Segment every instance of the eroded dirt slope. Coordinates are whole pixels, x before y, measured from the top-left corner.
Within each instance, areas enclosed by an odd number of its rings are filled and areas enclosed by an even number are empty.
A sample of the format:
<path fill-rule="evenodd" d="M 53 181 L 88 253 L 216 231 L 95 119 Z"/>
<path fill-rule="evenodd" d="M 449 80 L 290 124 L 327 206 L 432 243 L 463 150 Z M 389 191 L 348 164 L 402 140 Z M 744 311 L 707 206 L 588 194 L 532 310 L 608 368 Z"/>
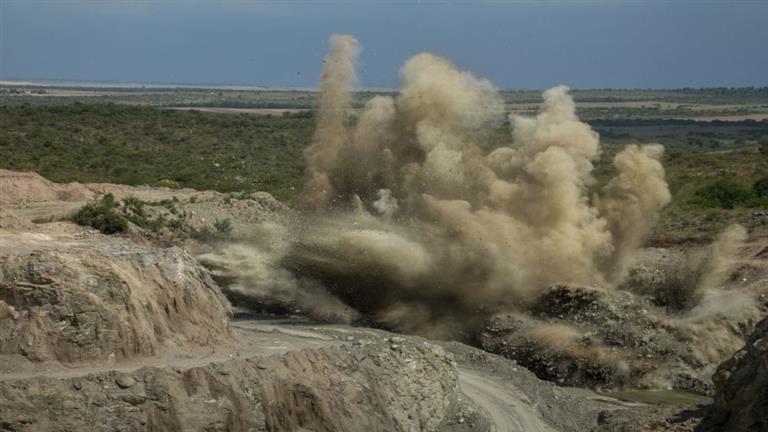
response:
<path fill-rule="evenodd" d="M 70 362 L 88 360 L 111 361 L 156 353 L 166 346 L 202 347 L 225 342 L 229 339 L 229 304 L 208 273 L 194 258 L 179 248 L 154 248 L 140 245 L 127 239 L 103 236 L 90 231 L 52 234 L 0 231 L 0 365 L 19 362 L 33 367 L 33 363 L 44 361 Z"/>
<path fill-rule="evenodd" d="M 243 356 L 233 352 L 230 358 L 190 367 L 173 366 L 91 372 L 83 368 L 82 375 L 62 378 L 45 374 L 0 381 L 0 430 L 41 431 L 89 430 L 154 431 L 224 430 L 231 431 L 290 431 L 301 430 L 324 431 L 393 431 L 436 430 L 458 398 L 457 374 L 448 355 L 436 346 L 401 343 L 396 350 L 378 341 L 355 345 L 338 346 L 331 340 L 322 348 L 284 349 L 285 354 Z M 281 335 L 277 338 L 287 345 L 301 344 L 303 336 Z"/>

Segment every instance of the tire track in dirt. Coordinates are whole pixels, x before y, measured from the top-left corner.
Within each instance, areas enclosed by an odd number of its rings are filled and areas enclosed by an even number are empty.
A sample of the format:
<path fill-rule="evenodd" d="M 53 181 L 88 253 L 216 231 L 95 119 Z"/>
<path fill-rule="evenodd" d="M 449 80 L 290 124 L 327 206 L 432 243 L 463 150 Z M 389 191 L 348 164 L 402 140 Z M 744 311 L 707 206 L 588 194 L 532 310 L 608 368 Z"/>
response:
<path fill-rule="evenodd" d="M 542 418 L 535 405 L 532 405 L 527 396 L 509 383 L 501 383 L 476 371 L 460 367 L 459 372 L 460 387 L 465 395 L 486 411 L 492 423 L 493 430 L 500 432 L 506 431 L 537 432 L 556 432 Z"/>

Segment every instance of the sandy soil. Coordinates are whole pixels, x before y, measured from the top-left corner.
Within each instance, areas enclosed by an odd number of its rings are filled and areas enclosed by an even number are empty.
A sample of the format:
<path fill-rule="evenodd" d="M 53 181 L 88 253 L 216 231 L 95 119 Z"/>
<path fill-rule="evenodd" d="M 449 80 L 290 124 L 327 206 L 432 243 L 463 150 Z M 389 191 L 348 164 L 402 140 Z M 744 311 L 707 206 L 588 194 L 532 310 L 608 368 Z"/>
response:
<path fill-rule="evenodd" d="M 531 432 L 556 432 L 553 428 L 545 422 L 525 394 L 524 394 L 512 384 L 499 382 L 497 377 L 488 376 L 480 372 L 469 369 L 460 369 L 460 383 L 463 393 L 484 409 L 487 410 L 495 430 L 500 431 L 506 431 L 517 430 Z"/>

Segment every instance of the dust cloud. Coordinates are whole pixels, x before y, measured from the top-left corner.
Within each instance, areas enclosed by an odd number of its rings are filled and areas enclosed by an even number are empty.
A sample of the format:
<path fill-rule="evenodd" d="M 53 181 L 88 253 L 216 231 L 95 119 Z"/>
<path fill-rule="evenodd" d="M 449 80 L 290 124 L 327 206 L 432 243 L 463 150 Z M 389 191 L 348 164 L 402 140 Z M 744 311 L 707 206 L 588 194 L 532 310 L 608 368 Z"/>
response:
<path fill-rule="evenodd" d="M 727 227 L 716 239 L 710 247 L 700 266 L 702 269 L 698 287 L 701 290 L 706 290 L 719 289 L 732 273 L 735 266 L 738 262 L 739 250 L 744 247 L 744 244 L 747 239 L 747 231 L 743 226 L 736 224 Z"/>
<path fill-rule="evenodd" d="M 747 238 L 747 230 L 739 224 L 729 226 L 717 236 L 714 242 L 705 248 L 688 250 L 681 256 L 658 265 L 658 276 L 648 279 L 631 277 L 628 288 L 641 294 L 648 295 L 655 299 L 658 304 L 677 314 L 687 313 L 689 317 L 700 318 L 716 315 L 742 315 L 737 312 L 753 302 L 747 293 L 724 289 L 741 263 L 739 255 Z"/>
<path fill-rule="evenodd" d="M 735 224 L 727 227 L 704 252 L 702 255 L 689 258 L 689 273 L 698 277 L 697 281 L 691 294 L 691 301 L 695 304 L 685 317 L 690 321 L 697 322 L 713 317 L 741 319 L 758 313 L 754 299 L 746 292 L 723 289 L 740 264 L 739 253 L 744 246 L 747 239 L 747 230 L 741 225 Z"/>
<path fill-rule="evenodd" d="M 214 276 L 232 279 L 227 288 L 230 296 L 249 298 L 251 302 L 261 305 L 282 308 L 289 307 L 300 311 L 319 321 L 350 323 L 358 318 L 359 314 L 330 293 L 318 282 L 293 273 L 283 267 L 281 263 L 291 246 L 291 236 L 286 224 L 270 223 L 262 223 L 256 232 L 245 235 L 246 238 L 256 238 L 260 240 L 246 243 L 227 244 L 216 251 L 198 256 L 199 260 L 211 269 Z"/>
<path fill-rule="evenodd" d="M 309 203 L 322 203 L 328 200 L 327 194 L 331 192 L 327 171 L 331 170 L 346 140 L 344 136 L 347 132 L 346 123 L 350 111 L 352 98 L 351 93 L 356 83 L 356 59 L 359 52 L 359 45 L 356 39 L 348 35 L 335 35 L 329 40 L 333 48 L 323 61 L 326 65 L 321 78 L 321 91 L 318 101 L 318 114 L 316 128 L 312 144 L 305 150 L 305 158 L 308 164 L 318 168 L 310 172 L 305 185 L 305 200 Z"/>
<path fill-rule="evenodd" d="M 614 157 L 616 176 L 602 188 L 597 188 L 592 169 L 601 152 L 599 135 L 577 117 L 575 104 L 565 85 L 545 90 L 539 114 L 533 117 L 505 116 L 503 98 L 490 82 L 458 69 L 445 58 L 425 53 L 414 56 L 400 70 L 402 85 L 396 96 L 374 96 L 357 111 L 353 91 L 357 83 L 355 65 L 360 46 L 351 35 L 332 36 L 331 51 L 325 58 L 318 103 L 317 126 L 311 145 L 306 149 L 306 180 L 300 214 L 286 225 L 285 245 L 276 250 L 232 245 L 207 258 L 216 262 L 221 272 L 247 280 L 242 286 L 273 287 L 268 290 L 305 298 L 308 292 L 328 291 L 354 308 L 391 327 L 436 336 L 455 334 L 473 324 L 473 320 L 500 310 L 525 310 L 545 288 L 559 283 L 610 288 L 624 280 L 633 255 L 648 234 L 659 212 L 671 200 L 660 161 L 664 149 L 659 145 L 630 145 Z M 490 149 L 488 135 L 508 123 L 512 131 L 507 144 Z"/>
<path fill-rule="evenodd" d="M 691 350 L 691 355 L 707 369 L 714 373 L 714 368 L 744 344 L 743 323 L 757 322 L 761 314 L 754 298 L 747 291 L 727 287 L 742 263 L 741 252 L 747 239 L 747 230 L 739 224 L 729 226 L 719 234 L 713 243 L 701 251 L 688 254 L 683 265 L 672 270 L 672 281 L 667 281 L 663 287 L 667 294 L 675 297 L 677 313 L 672 315 L 666 324 L 677 330 Z"/>

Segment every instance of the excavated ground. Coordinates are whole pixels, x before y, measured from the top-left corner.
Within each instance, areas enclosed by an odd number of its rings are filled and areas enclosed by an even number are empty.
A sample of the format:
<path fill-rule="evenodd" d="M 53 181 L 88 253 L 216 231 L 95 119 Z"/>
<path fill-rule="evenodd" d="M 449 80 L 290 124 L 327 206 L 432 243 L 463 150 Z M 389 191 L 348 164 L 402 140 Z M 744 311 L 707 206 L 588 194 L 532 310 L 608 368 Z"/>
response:
<path fill-rule="evenodd" d="M 448 344 L 366 328 L 310 323 L 296 319 L 261 319 L 247 314 L 229 322 L 229 308 L 205 269 L 179 249 L 140 245 L 127 238 L 106 236 L 62 222 L 22 227 L 38 231 L 0 230 L 3 305 L 0 364 L 0 430 L 18 431 L 113 430 L 304 430 L 445 430 L 570 430 L 595 428 L 601 412 L 635 406 L 575 389 L 564 389 L 542 381 L 514 363 L 460 344 Z"/>
<path fill-rule="evenodd" d="M 603 431 L 692 430 L 701 418 L 707 399 L 676 392 L 630 391 L 603 394 L 562 385 L 608 388 L 623 383 L 627 376 L 606 359 L 649 365 L 648 376 L 658 377 L 657 371 L 671 370 L 664 380 L 691 375 L 691 389 L 707 393 L 707 377 L 694 353 L 684 346 L 696 337 L 674 329 L 656 306 L 639 307 L 635 294 L 601 294 L 567 287 L 548 296 L 539 314 L 521 321 L 512 316 L 496 316 L 481 339 L 485 347 L 507 358 L 454 342 L 440 342 L 368 328 L 316 323 L 293 317 L 268 317 L 237 313 L 232 321 L 229 304 L 208 271 L 182 248 L 164 248 L 135 236 L 108 236 L 65 222 L 34 224 L 30 220 L 66 214 L 102 192 L 151 200 L 182 198 L 197 224 L 228 216 L 237 228 L 270 219 L 287 210 L 265 193 L 233 202 L 216 193 L 103 185 L 55 185 L 33 174 L 0 171 L 0 398 L 0 431 L 132 430 L 405 431 Z M 579 328 L 583 335 L 565 351 L 525 344 L 531 320 Z M 757 293 L 765 288 L 764 257 L 757 250 L 734 284 Z M 580 345 L 609 349 L 594 365 L 574 362 L 567 356 L 580 351 Z M 541 380 L 525 367 L 559 384 Z"/>

